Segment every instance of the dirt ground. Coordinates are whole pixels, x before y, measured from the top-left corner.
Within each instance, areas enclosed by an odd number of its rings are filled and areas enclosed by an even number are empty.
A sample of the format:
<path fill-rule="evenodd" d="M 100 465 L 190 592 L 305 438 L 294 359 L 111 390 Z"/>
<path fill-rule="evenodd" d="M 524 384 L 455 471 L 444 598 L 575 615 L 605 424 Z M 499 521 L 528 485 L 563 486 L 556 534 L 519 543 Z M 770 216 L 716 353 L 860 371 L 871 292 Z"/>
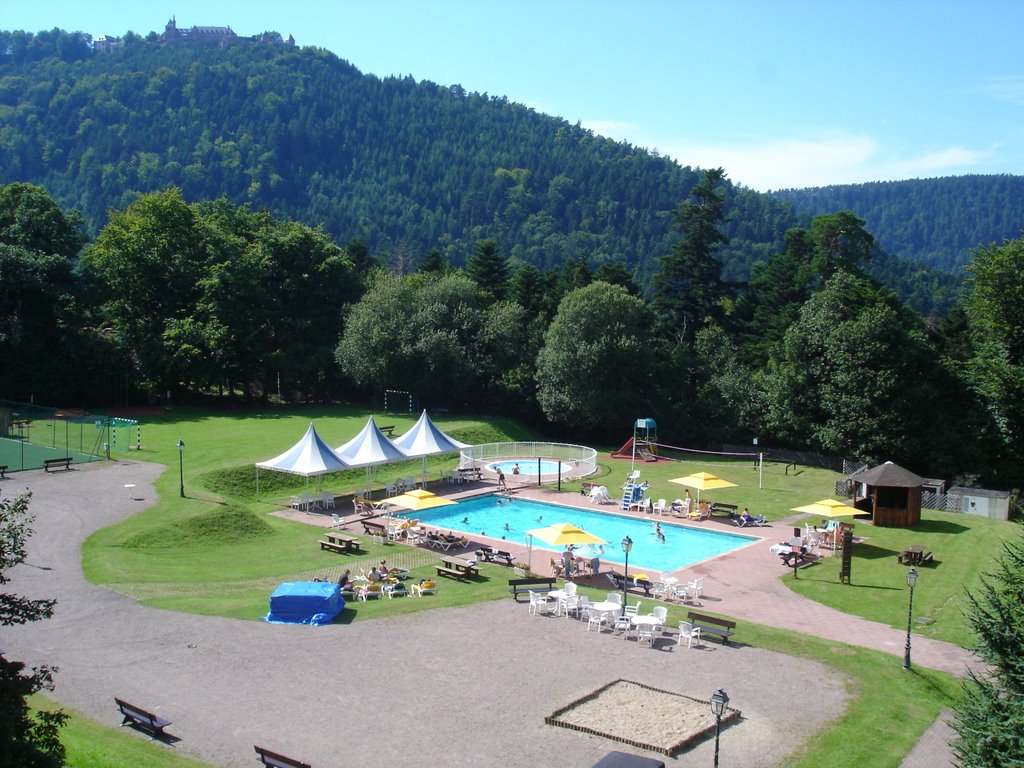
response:
<path fill-rule="evenodd" d="M 180 740 L 166 747 L 217 766 L 249 766 L 255 762 L 254 743 L 297 757 L 319 767 L 356 765 L 409 766 L 590 766 L 611 750 L 642 752 L 603 738 L 543 724 L 547 715 L 605 684 L 620 678 L 704 700 L 722 686 L 743 716 L 722 732 L 722 763 L 751 767 L 785 765 L 787 756 L 844 710 L 844 687 L 819 665 L 741 645 L 724 647 L 713 641 L 690 649 L 667 636 L 652 648 L 605 633 L 587 632 L 584 624 L 572 618 L 529 615 L 527 604 L 511 600 L 326 627 L 292 626 L 189 615 L 153 609 L 83 580 L 79 547 L 87 535 L 155 502 L 152 484 L 163 466 L 125 461 L 57 473 L 25 472 L 3 482 L 3 496 L 11 497 L 28 486 L 36 519 L 27 562 L 14 570 L 7 590 L 31 597 L 57 597 L 57 612 L 52 620 L 1 630 L 0 645 L 11 659 L 58 665 L 56 700 L 111 726 L 121 722 L 112 698 L 120 697 L 173 721 L 168 731 Z M 714 745 L 708 740 L 675 758 L 659 757 L 669 764 L 710 765 Z M 622 718 L 644 718 L 644 711 L 626 712 Z"/>

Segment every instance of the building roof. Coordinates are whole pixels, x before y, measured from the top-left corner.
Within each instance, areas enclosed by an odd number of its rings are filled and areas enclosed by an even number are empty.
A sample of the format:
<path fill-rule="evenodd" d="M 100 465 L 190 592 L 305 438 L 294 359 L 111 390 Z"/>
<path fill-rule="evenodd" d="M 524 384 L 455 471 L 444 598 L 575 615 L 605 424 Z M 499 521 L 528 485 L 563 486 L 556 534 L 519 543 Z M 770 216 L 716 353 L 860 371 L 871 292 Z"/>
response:
<path fill-rule="evenodd" d="M 849 475 L 848 478 L 871 486 L 890 487 L 920 487 L 926 481 L 921 477 L 900 466 L 891 462 L 887 462 L 878 466 Z"/>

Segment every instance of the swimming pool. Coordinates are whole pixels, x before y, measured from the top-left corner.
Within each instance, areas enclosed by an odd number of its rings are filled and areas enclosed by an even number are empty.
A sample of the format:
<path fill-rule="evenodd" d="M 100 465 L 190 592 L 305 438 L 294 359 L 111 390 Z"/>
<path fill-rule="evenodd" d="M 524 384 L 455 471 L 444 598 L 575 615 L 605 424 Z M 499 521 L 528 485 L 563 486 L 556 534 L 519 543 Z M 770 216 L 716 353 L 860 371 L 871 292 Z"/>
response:
<path fill-rule="evenodd" d="M 403 513 L 403 517 L 419 519 L 426 528 L 448 529 L 528 544 L 526 531 L 561 522 L 572 523 L 606 540 L 603 553 L 593 551 L 589 545 L 576 550 L 584 558 L 597 554 L 602 562 L 621 564 L 625 561 L 620 542 L 627 535 L 634 541 L 630 557 L 630 572 L 647 571 L 656 578 L 658 572 L 674 570 L 728 552 L 760 540 L 755 537 L 676 525 L 660 519 L 640 519 L 523 499 L 507 500 L 503 497 L 489 495 L 463 500 L 454 505 L 413 513 Z M 563 548 L 546 544 L 534 537 L 533 548 L 556 552 Z M 655 537 L 654 522 L 660 522 L 665 538 L 664 544 Z"/>
<path fill-rule="evenodd" d="M 529 475 L 535 478 L 538 474 L 538 463 L 541 475 L 557 475 L 559 471 L 559 462 L 547 459 L 527 459 L 522 461 L 512 460 L 506 460 L 488 463 L 484 468 L 493 471 L 500 469 L 506 475 L 512 475 L 514 467 L 518 465 L 520 469 L 519 475 Z M 561 468 L 563 474 L 568 471 L 569 465 L 563 461 Z"/>

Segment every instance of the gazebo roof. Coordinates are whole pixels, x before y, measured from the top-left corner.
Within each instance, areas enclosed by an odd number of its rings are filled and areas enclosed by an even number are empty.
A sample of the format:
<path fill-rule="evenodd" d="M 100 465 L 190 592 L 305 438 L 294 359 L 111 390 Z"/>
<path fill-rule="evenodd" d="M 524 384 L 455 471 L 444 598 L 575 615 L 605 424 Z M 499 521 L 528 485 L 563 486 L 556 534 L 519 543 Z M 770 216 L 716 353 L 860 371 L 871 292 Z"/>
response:
<path fill-rule="evenodd" d="M 882 487 L 903 487 L 910 488 L 923 486 L 925 479 L 891 462 L 887 462 L 877 466 L 848 476 L 848 478 L 871 486 Z"/>

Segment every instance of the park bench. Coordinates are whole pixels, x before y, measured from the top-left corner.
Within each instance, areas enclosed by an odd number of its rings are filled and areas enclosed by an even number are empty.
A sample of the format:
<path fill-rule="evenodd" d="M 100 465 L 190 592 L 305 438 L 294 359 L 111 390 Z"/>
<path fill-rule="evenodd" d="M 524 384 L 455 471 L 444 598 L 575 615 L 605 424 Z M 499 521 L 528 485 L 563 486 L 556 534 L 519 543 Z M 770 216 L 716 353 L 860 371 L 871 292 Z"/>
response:
<path fill-rule="evenodd" d="M 254 749 L 259 756 L 261 763 L 272 768 L 312 768 L 309 764 L 259 746 L 254 745 Z"/>
<path fill-rule="evenodd" d="M 467 572 L 441 565 L 435 566 L 438 576 L 446 576 L 455 578 L 461 581 L 465 579 L 469 575 Z"/>
<path fill-rule="evenodd" d="M 631 586 L 639 586 L 644 590 L 645 596 L 650 597 L 652 589 L 654 585 L 649 579 L 636 579 L 633 577 L 626 578 L 621 574 L 611 570 L 607 575 L 614 583 L 617 589 L 623 589 L 623 581 L 625 580 L 627 589 Z"/>
<path fill-rule="evenodd" d="M 476 557 L 490 563 L 492 562 L 496 563 L 503 560 L 505 565 L 511 566 L 513 562 L 513 555 L 509 552 L 496 549 L 478 549 L 475 553 Z"/>
<path fill-rule="evenodd" d="M 389 437 L 393 437 L 393 432 L 395 428 L 395 425 L 388 425 L 384 426 L 379 426 L 378 429 Z"/>
<path fill-rule="evenodd" d="M 164 730 L 172 722 L 115 697 L 116 704 L 124 718 L 121 725 L 132 725 L 148 732 L 155 738 L 160 737 L 166 737 Z"/>
<path fill-rule="evenodd" d="M 365 533 L 368 535 L 385 536 L 387 535 L 387 525 L 366 520 L 361 521 Z"/>
<path fill-rule="evenodd" d="M 732 635 L 737 623 L 730 620 L 718 618 L 703 614 L 690 611 L 688 614 L 688 618 L 695 628 L 700 628 L 702 635 L 709 634 L 718 636 L 723 644 L 728 644 L 728 638 Z"/>
<path fill-rule="evenodd" d="M 72 457 L 62 457 L 60 458 L 44 459 L 44 471 L 50 472 L 52 468 L 61 467 L 61 466 L 66 470 L 71 470 Z"/>
<path fill-rule="evenodd" d="M 508 579 L 509 589 L 516 602 L 519 602 L 519 594 L 527 595 L 537 586 L 543 587 L 548 591 L 553 590 L 556 582 L 555 577 L 524 577 L 526 578 Z"/>

